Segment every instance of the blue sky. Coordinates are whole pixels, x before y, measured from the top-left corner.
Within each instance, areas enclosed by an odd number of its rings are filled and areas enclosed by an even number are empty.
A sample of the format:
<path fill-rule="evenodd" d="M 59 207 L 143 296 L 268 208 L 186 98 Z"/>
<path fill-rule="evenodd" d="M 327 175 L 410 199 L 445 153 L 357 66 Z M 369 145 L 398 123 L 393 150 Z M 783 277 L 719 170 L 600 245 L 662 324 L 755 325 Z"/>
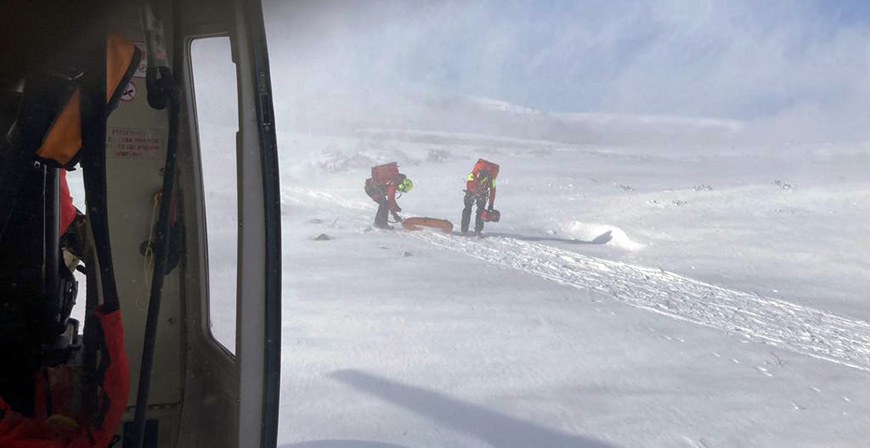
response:
<path fill-rule="evenodd" d="M 870 2 L 862 0 L 840 0 L 836 1 L 814 1 L 816 10 L 824 19 L 829 21 L 835 27 L 846 25 L 866 25 L 870 18 Z"/>
<path fill-rule="evenodd" d="M 274 0 L 266 4 L 273 67 L 298 89 L 315 97 L 322 92 L 387 92 L 410 90 L 488 97 L 551 111 L 702 116 L 751 120 L 793 115 L 829 120 L 870 113 L 870 2 L 854 0 L 836 1 L 808 0 L 508 0 L 448 1 L 374 0 L 360 1 L 316 0 L 290 1 Z"/>

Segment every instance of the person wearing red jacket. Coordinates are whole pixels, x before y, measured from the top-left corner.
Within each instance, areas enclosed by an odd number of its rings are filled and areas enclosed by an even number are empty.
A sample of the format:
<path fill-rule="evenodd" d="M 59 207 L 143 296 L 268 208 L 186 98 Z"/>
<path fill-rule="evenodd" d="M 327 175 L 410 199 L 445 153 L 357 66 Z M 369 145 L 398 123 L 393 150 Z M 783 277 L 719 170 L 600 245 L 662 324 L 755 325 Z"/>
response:
<path fill-rule="evenodd" d="M 492 211 L 496 194 L 496 185 L 495 176 L 486 169 L 478 164 L 473 171 L 469 174 L 467 178 L 461 224 L 461 235 L 466 236 L 468 231 L 472 209 L 475 203 L 477 204 L 474 235 L 479 237 L 483 229 L 484 223 L 483 214 L 488 199 L 488 205 L 487 210 Z"/>
<path fill-rule="evenodd" d="M 397 214 L 403 210 L 398 205 L 396 201 L 396 192 L 405 193 L 410 192 L 413 187 L 413 183 L 406 175 L 399 173 L 396 169 L 395 173 L 387 176 L 379 175 L 376 171 L 378 167 L 375 167 L 373 176 L 365 181 L 365 191 L 373 201 L 379 204 L 374 223 L 374 227 L 385 229 L 391 229 L 388 223 L 388 212 L 392 215 L 397 222 L 402 222 L 402 218 Z M 396 165 L 389 164 L 391 169 Z"/>

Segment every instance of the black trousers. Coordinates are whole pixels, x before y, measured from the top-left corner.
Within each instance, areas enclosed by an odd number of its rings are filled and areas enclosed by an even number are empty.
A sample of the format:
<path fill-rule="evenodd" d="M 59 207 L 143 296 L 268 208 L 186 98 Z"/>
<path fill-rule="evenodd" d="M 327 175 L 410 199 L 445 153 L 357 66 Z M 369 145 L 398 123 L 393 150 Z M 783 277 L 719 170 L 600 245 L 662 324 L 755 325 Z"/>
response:
<path fill-rule="evenodd" d="M 384 228 L 388 227 L 388 218 L 389 206 L 387 198 L 384 196 L 377 201 L 379 206 L 376 213 L 374 225 L 380 228 Z"/>
<path fill-rule="evenodd" d="M 375 218 L 374 226 L 380 228 L 387 228 L 388 226 L 389 203 L 384 188 L 374 185 L 369 178 L 365 185 L 365 191 L 368 196 L 379 205 Z"/>
<path fill-rule="evenodd" d="M 464 200 L 464 208 L 462 213 L 461 228 L 461 234 L 467 234 L 471 216 L 472 208 L 476 202 L 477 206 L 475 224 L 475 234 L 479 234 L 482 231 L 484 224 L 481 214 L 485 209 L 487 198 L 482 196 L 477 196 L 472 194 L 466 193 Z"/>

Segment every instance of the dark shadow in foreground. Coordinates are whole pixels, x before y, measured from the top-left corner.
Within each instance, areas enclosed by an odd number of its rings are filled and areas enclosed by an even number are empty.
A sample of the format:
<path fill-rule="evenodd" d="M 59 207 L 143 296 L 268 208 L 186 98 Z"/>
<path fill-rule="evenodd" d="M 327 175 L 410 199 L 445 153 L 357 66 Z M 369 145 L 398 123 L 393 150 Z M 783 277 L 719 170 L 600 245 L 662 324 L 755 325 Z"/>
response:
<path fill-rule="evenodd" d="M 407 385 L 356 370 L 342 370 L 331 373 L 331 377 L 357 390 L 377 397 L 381 399 L 435 420 L 459 432 L 478 438 L 495 447 L 502 448 L 613 448 L 613 446 L 593 439 L 566 434 L 540 425 L 513 417 L 473 404 L 463 402 L 442 394 L 417 387 Z"/>
<path fill-rule="evenodd" d="M 290 444 L 280 446 L 279 448 L 409 448 L 403 446 L 377 442 L 354 440 L 324 440 L 322 441 L 309 441 Z"/>
<path fill-rule="evenodd" d="M 500 233 L 484 233 L 485 237 L 506 238 L 511 238 L 524 241 L 541 242 L 557 242 L 571 244 L 596 245 L 606 244 L 612 240 L 612 231 L 608 230 L 597 237 L 590 241 L 542 236 L 531 236 L 514 234 Z"/>

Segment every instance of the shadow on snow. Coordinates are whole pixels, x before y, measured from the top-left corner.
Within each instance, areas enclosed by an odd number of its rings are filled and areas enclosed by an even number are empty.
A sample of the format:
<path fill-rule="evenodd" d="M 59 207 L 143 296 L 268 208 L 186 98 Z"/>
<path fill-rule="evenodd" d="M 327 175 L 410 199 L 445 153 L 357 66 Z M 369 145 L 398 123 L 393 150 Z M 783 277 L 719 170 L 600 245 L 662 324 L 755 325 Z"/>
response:
<path fill-rule="evenodd" d="M 354 440 L 325 440 L 321 441 L 309 441 L 279 446 L 279 448 L 409 448 L 403 446 L 377 442 Z"/>
<path fill-rule="evenodd" d="M 456 431 L 481 440 L 497 448 L 525 448 L 536 447 L 559 448 L 613 448 L 613 446 L 594 439 L 572 435 L 477 405 L 460 401 L 444 394 L 414 386 L 404 384 L 357 370 L 341 370 L 331 373 L 331 377 L 357 390 L 432 419 Z M 337 441 L 316 441 L 287 445 L 281 448 L 403 448 L 396 445 L 373 442 L 345 440 Z"/>

